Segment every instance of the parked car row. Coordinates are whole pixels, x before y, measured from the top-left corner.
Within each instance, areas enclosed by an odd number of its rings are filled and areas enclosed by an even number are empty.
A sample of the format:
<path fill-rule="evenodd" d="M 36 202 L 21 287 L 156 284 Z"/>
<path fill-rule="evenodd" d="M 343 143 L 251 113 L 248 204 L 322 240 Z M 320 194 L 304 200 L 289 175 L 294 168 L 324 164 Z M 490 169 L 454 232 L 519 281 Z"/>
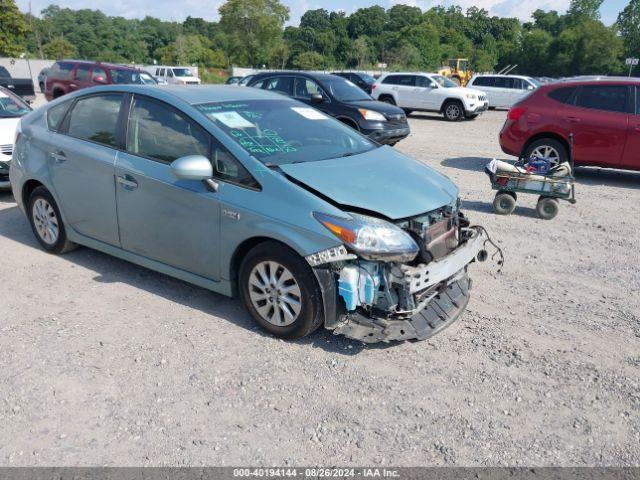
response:
<path fill-rule="evenodd" d="M 280 73 L 259 75 L 251 81 L 262 88 L 199 87 L 132 85 L 110 85 L 80 90 L 54 100 L 18 122 L 14 153 L 9 172 L 13 194 L 44 251 L 59 254 L 83 245 L 150 268 L 225 295 L 238 296 L 258 325 L 280 338 L 300 338 L 323 326 L 337 333 L 366 342 L 430 338 L 456 320 L 465 309 L 470 297 L 469 265 L 485 256 L 482 229 L 471 228 L 460 210 L 459 190 L 447 177 L 389 147 L 380 145 L 312 106 L 328 104 L 358 111 L 369 128 L 392 115 L 405 115 L 398 107 L 378 103 L 340 76 Z"/>
<path fill-rule="evenodd" d="M 0 65 L 0 86 L 10 90 L 17 95 L 18 95 L 27 101 L 31 101 L 35 100 L 35 92 L 33 82 L 31 78 L 13 78 L 9 71 L 4 67 Z"/>

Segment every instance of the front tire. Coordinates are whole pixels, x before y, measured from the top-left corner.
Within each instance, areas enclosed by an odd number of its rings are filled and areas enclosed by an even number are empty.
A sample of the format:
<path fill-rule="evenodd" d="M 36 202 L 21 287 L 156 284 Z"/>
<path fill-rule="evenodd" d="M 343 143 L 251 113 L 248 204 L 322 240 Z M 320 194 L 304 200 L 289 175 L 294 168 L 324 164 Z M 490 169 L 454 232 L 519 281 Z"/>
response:
<path fill-rule="evenodd" d="M 443 107 L 443 113 L 445 120 L 453 122 L 462 120 L 465 116 L 464 107 L 461 102 L 457 101 L 448 101 Z"/>
<path fill-rule="evenodd" d="M 559 203 L 557 199 L 548 197 L 540 197 L 537 203 L 536 210 L 539 217 L 544 220 L 550 220 L 556 217 L 559 211 Z"/>
<path fill-rule="evenodd" d="M 38 241 L 44 250 L 53 254 L 62 254 L 77 248 L 76 244 L 68 240 L 64 224 L 57 204 L 48 190 L 44 187 L 37 187 L 31 194 L 28 201 L 28 215 L 32 230 Z"/>
<path fill-rule="evenodd" d="M 322 295 L 313 271 L 306 261 L 291 249 L 276 242 L 265 242 L 257 246 L 248 253 L 242 262 L 239 272 L 239 290 L 243 304 L 258 325 L 276 337 L 287 339 L 297 339 L 310 334 L 321 326 L 323 319 Z"/>

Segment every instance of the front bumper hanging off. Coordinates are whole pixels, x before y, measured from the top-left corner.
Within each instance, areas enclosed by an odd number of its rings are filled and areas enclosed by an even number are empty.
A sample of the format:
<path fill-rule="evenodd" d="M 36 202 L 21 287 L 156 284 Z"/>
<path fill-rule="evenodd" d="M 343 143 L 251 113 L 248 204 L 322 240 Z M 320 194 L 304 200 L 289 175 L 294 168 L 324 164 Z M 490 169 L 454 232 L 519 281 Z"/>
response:
<path fill-rule="evenodd" d="M 395 286 L 401 290 L 401 294 L 412 298 L 415 306 L 411 311 L 393 312 L 367 311 L 360 309 L 346 312 L 338 307 L 341 301 L 336 291 L 335 275 L 328 269 L 317 269 L 316 273 L 322 287 L 325 307 L 326 328 L 333 330 L 334 334 L 340 334 L 366 343 L 387 342 L 396 340 L 427 339 L 451 325 L 464 311 L 470 299 L 471 281 L 467 274 L 467 266 L 477 258 L 481 259 L 485 241 L 482 231 L 473 229 L 467 240 L 448 255 L 436 261 L 417 266 L 395 265 L 393 270 L 398 272 L 393 281 Z"/>

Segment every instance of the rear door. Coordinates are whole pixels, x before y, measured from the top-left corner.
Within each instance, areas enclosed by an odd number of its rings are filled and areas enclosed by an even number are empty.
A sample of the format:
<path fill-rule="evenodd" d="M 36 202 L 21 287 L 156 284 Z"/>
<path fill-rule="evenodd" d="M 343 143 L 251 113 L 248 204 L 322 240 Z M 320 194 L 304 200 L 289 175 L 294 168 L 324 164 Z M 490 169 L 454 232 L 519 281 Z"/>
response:
<path fill-rule="evenodd" d="M 118 210 L 118 221 L 123 249 L 173 267 L 211 279 L 217 279 L 219 274 L 219 235 L 220 207 L 217 193 L 209 191 L 203 182 L 194 180 L 179 180 L 171 174 L 170 164 L 174 159 L 189 155 L 203 155 L 211 159 L 211 137 L 204 128 L 180 111 L 161 101 L 136 94 L 132 99 L 126 137 L 126 151 L 118 152 L 116 168 L 116 195 Z"/>
<path fill-rule="evenodd" d="M 119 239 L 116 214 L 114 179 L 116 151 L 119 140 L 118 124 L 123 94 L 119 93 L 104 93 L 81 97 L 75 101 L 58 131 L 51 133 L 48 147 L 50 176 L 67 223 L 77 232 L 86 236 L 115 246 L 119 245 Z"/>
<path fill-rule="evenodd" d="M 621 168 L 640 170 L 640 87 L 636 87 L 632 89 L 632 93 L 635 97 L 635 108 L 629 118 L 629 123 L 627 140 L 623 157 L 621 164 Z"/>
<path fill-rule="evenodd" d="M 574 134 L 574 158 L 577 163 L 614 167 L 619 167 L 625 147 L 629 124 L 630 87 L 623 85 L 588 85 L 580 87 L 573 101 L 573 105 L 567 104 L 562 111 L 569 132 Z"/>

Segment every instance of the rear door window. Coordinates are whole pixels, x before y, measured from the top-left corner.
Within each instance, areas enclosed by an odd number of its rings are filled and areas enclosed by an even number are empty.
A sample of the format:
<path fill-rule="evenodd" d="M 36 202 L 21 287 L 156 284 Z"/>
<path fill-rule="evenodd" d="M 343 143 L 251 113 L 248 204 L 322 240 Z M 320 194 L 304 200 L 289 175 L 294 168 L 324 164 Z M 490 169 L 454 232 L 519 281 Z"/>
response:
<path fill-rule="evenodd" d="M 135 96 L 132 104 L 127 133 L 127 151 L 132 154 L 156 160 L 165 163 L 169 163 L 178 158 L 190 155 L 202 155 L 209 158 L 210 142 L 210 136 L 204 129 L 191 119 L 166 104 L 140 96 Z"/>
<path fill-rule="evenodd" d="M 293 77 L 278 76 L 280 77 L 273 77 L 265 81 L 263 85 L 264 89 L 277 92 L 282 93 L 286 95 L 292 95 L 292 91 Z"/>
<path fill-rule="evenodd" d="M 415 76 L 409 75 L 389 75 L 383 80 L 383 84 L 399 85 L 410 86 L 415 86 Z"/>
<path fill-rule="evenodd" d="M 79 99 L 74 105 L 70 115 L 67 131 L 69 135 L 77 138 L 112 147 L 116 147 L 116 141 L 118 118 L 123 95 L 119 93 L 107 93 L 109 94 L 95 95 Z"/>
<path fill-rule="evenodd" d="M 594 86 L 583 86 L 578 93 L 576 100 L 576 106 L 584 108 L 621 113 L 627 112 L 627 99 L 629 87 L 621 85 L 596 85 Z"/>

